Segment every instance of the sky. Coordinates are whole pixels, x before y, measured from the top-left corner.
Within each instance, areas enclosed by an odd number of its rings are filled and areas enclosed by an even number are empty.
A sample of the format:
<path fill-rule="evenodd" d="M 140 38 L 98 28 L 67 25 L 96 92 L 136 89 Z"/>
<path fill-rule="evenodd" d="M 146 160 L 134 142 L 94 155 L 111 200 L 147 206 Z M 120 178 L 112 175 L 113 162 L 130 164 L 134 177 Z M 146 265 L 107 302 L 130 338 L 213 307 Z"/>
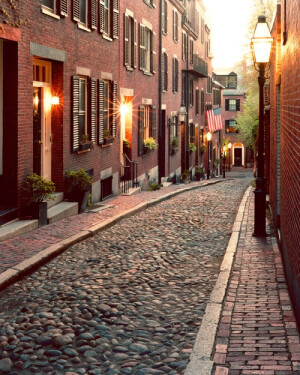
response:
<path fill-rule="evenodd" d="M 248 23 L 251 11 L 252 0 L 204 0 L 208 24 L 211 31 L 211 50 L 214 56 L 213 63 L 213 68 L 217 71 L 222 69 L 226 70 L 234 67 L 235 63 L 241 60 L 243 55 L 243 46 L 247 41 L 245 37 L 248 27 Z"/>

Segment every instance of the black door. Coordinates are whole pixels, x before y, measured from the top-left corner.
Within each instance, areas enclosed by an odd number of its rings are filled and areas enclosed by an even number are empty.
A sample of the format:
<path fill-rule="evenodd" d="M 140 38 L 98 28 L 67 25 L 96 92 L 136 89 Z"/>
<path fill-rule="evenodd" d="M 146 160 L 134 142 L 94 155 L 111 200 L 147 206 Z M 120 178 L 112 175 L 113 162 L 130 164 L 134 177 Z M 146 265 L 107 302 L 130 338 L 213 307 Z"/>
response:
<path fill-rule="evenodd" d="M 235 148 L 234 151 L 234 165 L 237 166 L 242 166 L 242 148 Z"/>
<path fill-rule="evenodd" d="M 33 172 L 39 175 L 41 175 L 41 148 L 42 144 L 41 137 L 41 88 L 39 87 L 34 87 L 33 90 Z"/>

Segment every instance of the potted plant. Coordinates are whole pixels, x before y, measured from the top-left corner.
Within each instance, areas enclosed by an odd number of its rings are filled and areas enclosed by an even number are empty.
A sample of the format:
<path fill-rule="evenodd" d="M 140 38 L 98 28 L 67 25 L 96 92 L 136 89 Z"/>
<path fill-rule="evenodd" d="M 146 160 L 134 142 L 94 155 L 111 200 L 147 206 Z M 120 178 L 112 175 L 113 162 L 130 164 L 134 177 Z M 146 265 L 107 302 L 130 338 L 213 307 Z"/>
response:
<path fill-rule="evenodd" d="M 197 149 L 195 144 L 191 142 L 190 144 L 189 142 L 189 151 L 191 152 L 195 152 L 196 150 Z"/>
<path fill-rule="evenodd" d="M 91 186 L 92 184 L 92 178 L 82 168 L 77 171 L 68 170 L 65 175 L 66 176 L 68 195 L 69 200 L 73 201 L 78 202 L 78 213 L 84 212 L 87 204 Z"/>
<path fill-rule="evenodd" d="M 179 148 L 178 139 L 177 137 L 173 137 L 171 143 L 171 153 L 174 154 Z"/>
<path fill-rule="evenodd" d="M 39 220 L 39 226 L 43 226 L 47 224 L 47 200 L 54 199 L 54 195 L 53 194 L 55 190 L 55 186 L 53 182 L 45 179 L 42 177 L 34 173 L 30 173 L 25 179 L 22 188 L 30 203 L 26 208 L 26 213 L 30 216 L 34 218 Z"/>
<path fill-rule="evenodd" d="M 128 148 L 129 150 L 130 146 L 130 143 L 128 139 L 124 139 L 123 142 L 123 146 L 124 148 Z"/>
<path fill-rule="evenodd" d="M 182 173 L 181 178 L 181 182 L 186 184 L 190 182 L 190 171 L 187 169 Z"/>
<path fill-rule="evenodd" d="M 195 177 L 196 181 L 200 181 L 201 178 L 204 178 L 204 171 L 203 167 L 197 166 L 196 165 L 195 172 Z"/>
<path fill-rule="evenodd" d="M 200 152 L 203 153 L 205 152 L 206 148 L 205 144 L 202 144 L 200 147 Z"/>
<path fill-rule="evenodd" d="M 150 137 L 144 140 L 144 152 L 146 153 L 154 150 L 158 147 L 158 143 L 157 142 L 153 137 Z"/>
<path fill-rule="evenodd" d="M 80 143 L 80 150 L 85 151 L 85 150 L 89 150 L 94 148 L 93 142 L 89 140 L 89 135 L 87 134 L 83 134 L 82 137 L 82 139 Z"/>
<path fill-rule="evenodd" d="M 111 134 L 111 131 L 109 129 L 105 129 L 103 134 L 104 136 L 104 144 L 111 144 L 113 142 L 114 138 Z"/>

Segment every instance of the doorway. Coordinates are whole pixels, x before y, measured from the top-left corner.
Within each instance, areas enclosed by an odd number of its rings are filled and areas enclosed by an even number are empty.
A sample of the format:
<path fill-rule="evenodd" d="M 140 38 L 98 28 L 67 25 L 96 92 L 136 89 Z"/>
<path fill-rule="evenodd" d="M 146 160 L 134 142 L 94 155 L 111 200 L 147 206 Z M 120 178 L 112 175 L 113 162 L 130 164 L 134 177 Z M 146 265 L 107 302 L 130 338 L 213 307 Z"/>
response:
<path fill-rule="evenodd" d="M 234 166 L 242 166 L 242 148 L 234 148 Z"/>
<path fill-rule="evenodd" d="M 33 172 L 43 177 L 48 180 L 51 180 L 51 156 L 52 152 L 51 119 L 51 63 L 35 59 L 34 61 L 33 78 Z"/>

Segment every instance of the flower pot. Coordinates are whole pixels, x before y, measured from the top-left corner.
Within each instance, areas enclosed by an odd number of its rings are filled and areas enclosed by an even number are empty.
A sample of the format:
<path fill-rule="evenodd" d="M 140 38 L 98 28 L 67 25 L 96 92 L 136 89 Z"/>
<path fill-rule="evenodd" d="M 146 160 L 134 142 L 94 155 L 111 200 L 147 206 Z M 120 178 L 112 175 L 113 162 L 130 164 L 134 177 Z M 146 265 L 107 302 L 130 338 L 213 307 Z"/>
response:
<path fill-rule="evenodd" d="M 88 142 L 84 143 L 80 143 L 80 149 L 81 151 L 90 150 L 93 148 L 93 144 L 91 142 Z"/>
<path fill-rule="evenodd" d="M 151 153 L 152 150 L 149 148 L 144 146 L 144 154 L 148 154 Z"/>
<path fill-rule="evenodd" d="M 114 139 L 114 137 L 105 137 L 104 140 L 104 144 L 107 144 L 105 145 L 113 143 Z"/>

